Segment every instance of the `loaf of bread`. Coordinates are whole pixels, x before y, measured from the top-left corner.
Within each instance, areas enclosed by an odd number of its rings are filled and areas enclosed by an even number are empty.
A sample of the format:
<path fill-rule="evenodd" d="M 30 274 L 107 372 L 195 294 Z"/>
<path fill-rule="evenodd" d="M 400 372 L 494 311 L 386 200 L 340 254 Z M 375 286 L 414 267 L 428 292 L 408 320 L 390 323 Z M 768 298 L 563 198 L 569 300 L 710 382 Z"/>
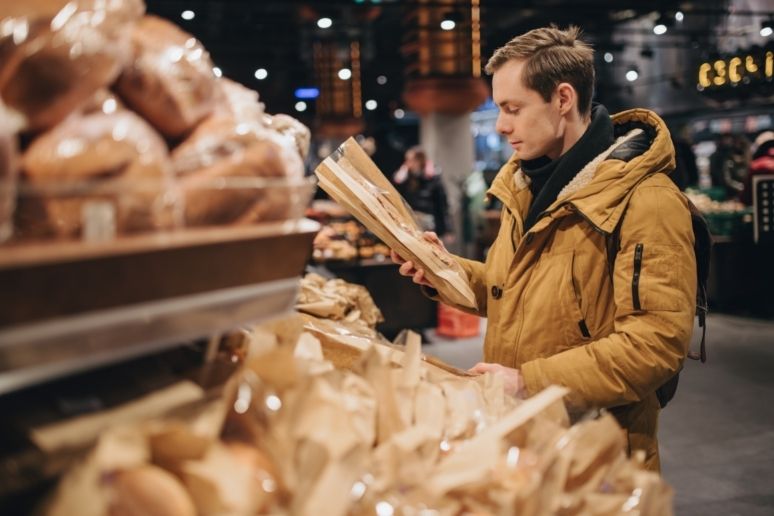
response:
<path fill-rule="evenodd" d="M 208 53 L 194 37 L 167 21 L 153 16 L 145 16 L 134 28 L 132 34 L 133 59 L 124 70 L 116 85 L 116 89 L 129 106 L 142 115 L 164 135 L 172 139 L 181 137 L 191 130 L 196 124 L 212 112 L 216 99 L 216 79 L 213 72 L 213 65 Z"/>
<path fill-rule="evenodd" d="M 0 94 L 5 104 L 25 117 L 27 130 L 36 131 L 52 127 L 85 102 L 95 91 L 113 83 L 131 54 L 130 37 L 132 24 L 142 16 L 145 4 L 140 0 L 111 1 L 95 0 L 28 0 L 24 2 L 1 2 L 0 11 L 3 28 L 0 32 Z"/>
<path fill-rule="evenodd" d="M 296 176 L 302 171 L 300 158 L 294 148 L 288 148 L 287 139 L 260 126 L 246 122 L 239 122 L 232 117 L 223 115 L 216 115 L 205 120 L 172 154 L 173 164 L 185 201 L 185 225 L 190 226 L 252 222 L 258 220 L 278 220 L 284 218 L 289 209 L 289 191 L 283 180 L 290 175 Z"/>
<path fill-rule="evenodd" d="M 107 210 L 106 217 L 113 217 L 116 233 L 128 233 L 171 226 L 174 209 L 166 204 L 173 201 L 166 193 L 171 186 L 172 177 L 171 166 L 166 145 L 160 135 L 142 119 L 131 111 L 118 109 L 110 113 L 99 111 L 83 115 L 77 114 L 35 139 L 22 158 L 22 177 L 24 190 L 17 213 L 17 230 L 22 237 L 58 237 L 69 238 L 81 236 L 88 210 Z"/>
<path fill-rule="evenodd" d="M 216 113 L 229 116 L 241 123 L 255 124 L 269 131 L 285 137 L 277 141 L 282 145 L 293 146 L 303 162 L 306 158 L 309 150 L 311 134 L 308 128 L 296 119 L 284 114 L 271 115 L 265 112 L 265 105 L 259 101 L 259 93 L 228 79 L 218 79 L 218 97 Z"/>
<path fill-rule="evenodd" d="M 192 499 L 180 481 L 172 474 L 156 466 L 150 465 L 143 465 L 116 473 L 110 485 L 111 489 L 108 516 L 196 516 L 197 512 Z M 86 499 L 83 503 L 90 503 Z"/>

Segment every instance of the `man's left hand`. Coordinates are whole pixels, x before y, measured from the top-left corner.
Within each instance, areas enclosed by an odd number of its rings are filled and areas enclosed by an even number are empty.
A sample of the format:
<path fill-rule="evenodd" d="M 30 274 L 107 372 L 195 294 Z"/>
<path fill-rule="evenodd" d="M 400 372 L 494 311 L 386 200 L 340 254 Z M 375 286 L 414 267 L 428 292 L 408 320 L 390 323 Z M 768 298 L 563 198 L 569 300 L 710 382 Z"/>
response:
<path fill-rule="evenodd" d="M 527 398 L 526 390 L 523 377 L 519 370 L 507 367 L 494 363 L 486 363 L 480 362 L 468 371 L 471 373 L 478 374 L 488 373 L 501 374 L 503 377 L 505 390 L 507 394 L 521 398 Z"/>

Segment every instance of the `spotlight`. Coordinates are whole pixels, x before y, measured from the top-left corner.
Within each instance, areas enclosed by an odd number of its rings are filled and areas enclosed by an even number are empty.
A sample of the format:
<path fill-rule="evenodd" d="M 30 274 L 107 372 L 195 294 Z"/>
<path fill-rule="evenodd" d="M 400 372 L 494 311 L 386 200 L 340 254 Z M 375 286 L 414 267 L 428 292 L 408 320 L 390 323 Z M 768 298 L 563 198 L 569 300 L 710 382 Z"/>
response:
<path fill-rule="evenodd" d="M 322 29 L 326 29 L 331 27 L 332 25 L 332 21 L 331 19 L 327 17 L 323 17 L 323 18 L 318 19 L 317 24 L 318 27 Z"/>
<path fill-rule="evenodd" d="M 301 112 L 302 112 L 306 111 L 307 107 L 307 106 L 306 102 L 300 101 L 296 103 L 295 106 L 296 111 Z"/>
<path fill-rule="evenodd" d="M 614 57 L 612 53 L 610 52 L 605 52 L 604 57 L 604 61 L 607 63 L 611 63 L 614 61 Z"/>
<path fill-rule="evenodd" d="M 395 109 L 397 110 L 394 110 L 393 114 L 396 119 L 400 119 L 404 118 L 405 114 L 404 110 L 400 109 Z"/>
<path fill-rule="evenodd" d="M 338 71 L 338 77 L 342 80 L 348 80 L 351 78 L 352 74 L 351 70 L 347 68 L 343 68 Z"/>
<path fill-rule="evenodd" d="M 675 14 L 675 20 L 678 22 L 683 22 L 684 20 L 684 13 L 680 11 L 677 11 Z"/>
<path fill-rule="evenodd" d="M 184 10 L 181 14 L 181 18 L 187 21 L 193 20 L 195 17 L 195 12 L 191 10 Z"/>
<path fill-rule="evenodd" d="M 440 25 L 443 30 L 448 31 L 453 30 L 456 26 L 456 22 L 453 20 L 448 19 L 444 19 L 441 23 Z"/>
<path fill-rule="evenodd" d="M 365 104 L 365 108 L 370 111 L 371 111 L 375 110 L 378 106 L 378 104 L 376 100 L 370 99 L 368 100 L 367 100 Z"/>
<path fill-rule="evenodd" d="M 385 85 L 387 82 L 388 81 L 386 76 L 382 75 L 379 75 L 376 80 L 379 85 Z"/>
<path fill-rule="evenodd" d="M 222 70 L 218 67 L 217 66 L 212 69 L 214 75 L 219 78 L 222 77 Z"/>
<path fill-rule="evenodd" d="M 761 26 L 760 33 L 761 37 L 767 37 L 771 36 L 774 32 L 774 19 L 770 18 L 762 22 L 761 21 Z"/>
<path fill-rule="evenodd" d="M 634 68 L 630 68 L 626 73 L 625 77 L 626 77 L 627 81 L 632 82 L 636 81 L 638 79 L 639 75 L 638 71 Z"/>
<path fill-rule="evenodd" d="M 658 35 L 662 35 L 666 33 L 668 29 L 668 27 L 672 25 L 673 20 L 667 17 L 662 14 L 658 18 L 655 23 L 653 29 L 654 34 Z"/>
<path fill-rule="evenodd" d="M 255 78 L 259 80 L 263 80 L 267 78 L 268 74 L 267 70 L 263 68 L 260 68 L 256 70 L 254 74 Z"/>

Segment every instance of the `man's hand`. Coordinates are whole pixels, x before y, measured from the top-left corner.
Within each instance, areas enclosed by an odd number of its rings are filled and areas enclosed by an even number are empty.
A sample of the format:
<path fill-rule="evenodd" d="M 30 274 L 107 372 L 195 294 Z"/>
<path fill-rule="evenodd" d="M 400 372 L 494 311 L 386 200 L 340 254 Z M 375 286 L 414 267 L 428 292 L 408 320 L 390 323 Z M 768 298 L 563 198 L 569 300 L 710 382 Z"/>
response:
<path fill-rule="evenodd" d="M 471 373 L 478 374 L 488 373 L 501 374 L 503 377 L 505 390 L 507 394 L 520 398 L 527 398 L 526 390 L 523 377 L 518 369 L 510 368 L 494 363 L 486 363 L 480 362 L 468 371 Z"/>
<path fill-rule="evenodd" d="M 411 277 L 414 283 L 434 288 L 432 284 L 425 278 L 425 271 L 420 268 L 416 268 L 412 261 L 407 261 L 405 260 L 393 250 L 391 250 L 391 258 L 393 262 L 400 265 L 399 273 L 404 276 Z M 431 243 L 439 246 L 445 250 L 445 247 L 443 243 L 434 232 L 423 232 L 423 238 Z"/>

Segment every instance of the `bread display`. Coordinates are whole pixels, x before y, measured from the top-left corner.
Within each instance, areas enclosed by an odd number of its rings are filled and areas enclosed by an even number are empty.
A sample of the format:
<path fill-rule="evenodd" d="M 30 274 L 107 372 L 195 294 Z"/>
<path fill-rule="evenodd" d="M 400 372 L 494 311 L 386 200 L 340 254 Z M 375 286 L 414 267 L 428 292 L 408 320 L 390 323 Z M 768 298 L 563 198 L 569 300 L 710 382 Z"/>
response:
<path fill-rule="evenodd" d="M 64 0 L 34 0 L 22 2 L 4 2 L 0 10 L 0 17 L 3 21 L 3 29 L 0 33 L 0 96 L 9 107 L 24 116 L 26 129 L 34 131 L 48 128 L 58 123 L 82 104 L 97 90 L 111 84 L 120 73 L 129 56 L 131 26 L 144 13 L 144 3 L 140 0 L 113 1 L 89 0 L 70 1 Z"/>
<path fill-rule="evenodd" d="M 146 16 L 135 26 L 131 36 L 132 44 L 132 60 L 124 70 L 116 85 L 116 89 L 127 104 L 139 113 L 164 135 L 170 138 L 179 138 L 189 131 L 213 110 L 216 97 L 216 81 L 212 70 L 213 64 L 206 50 L 195 38 L 168 21 L 152 16 Z"/>
<path fill-rule="evenodd" d="M 283 220 L 300 217 L 314 185 L 304 179 L 304 157 L 309 148 L 310 131 L 291 116 L 267 114 L 257 92 L 224 78 L 216 78 L 208 52 L 195 38 L 165 19 L 143 15 L 145 8 L 143 0 L 31 0 L 24 5 L 4 3 L 0 8 L 0 105 L 8 105 L 2 122 L 12 129 L 0 128 L 0 242 L 10 239 L 14 230 L 18 239 L 67 239 L 108 240 L 117 235 L 191 226 L 210 226 Z M 14 158 L 17 139 L 24 142 L 20 161 Z M 17 168 L 21 171 L 18 192 L 15 177 Z"/>
<path fill-rule="evenodd" d="M 110 113 L 100 111 L 85 115 L 76 115 L 34 140 L 22 158 L 22 175 L 26 188 L 17 213 L 17 227 L 22 236 L 70 238 L 80 236 L 90 208 L 99 213 L 100 201 L 108 202 L 106 218 L 113 218 L 117 233 L 130 233 L 155 228 L 168 227 L 172 222 L 168 210 L 163 205 L 163 194 L 170 185 L 171 167 L 166 146 L 160 136 L 145 122 L 131 111 L 117 110 Z"/>

